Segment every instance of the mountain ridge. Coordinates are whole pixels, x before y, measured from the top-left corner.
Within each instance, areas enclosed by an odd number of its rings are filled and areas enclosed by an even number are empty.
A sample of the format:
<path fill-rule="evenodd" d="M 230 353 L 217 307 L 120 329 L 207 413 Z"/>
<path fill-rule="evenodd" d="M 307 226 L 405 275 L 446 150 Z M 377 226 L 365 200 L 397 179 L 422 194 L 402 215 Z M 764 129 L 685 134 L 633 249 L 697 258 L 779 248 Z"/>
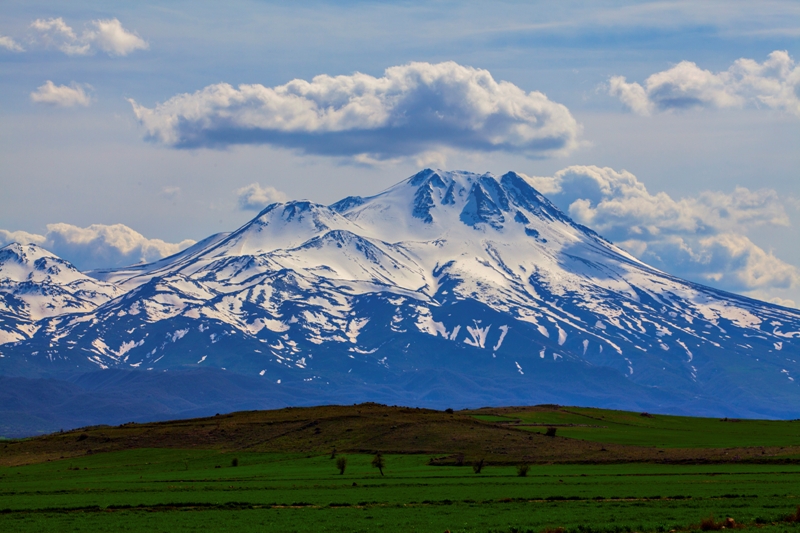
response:
<path fill-rule="evenodd" d="M 494 175 L 426 169 L 374 196 L 345 198 L 328 206 L 302 201 L 271 204 L 234 232 L 214 235 L 187 250 L 153 264 L 85 273 L 120 292 L 93 308 L 35 319 L 16 314 L 10 306 L 0 309 L 0 375 L 55 379 L 105 368 L 175 372 L 207 367 L 300 388 L 317 401 L 368 400 L 383 386 L 409 405 L 461 405 L 558 403 L 559 395 L 602 407 L 694 410 L 706 414 L 796 417 L 800 412 L 795 354 L 800 343 L 800 312 L 681 280 L 641 262 L 585 226 L 576 223 L 517 174 Z M 428 389 L 409 382 L 428 374 Z M 575 378 L 573 383 L 556 377 L 561 370 Z M 10 285 L 5 298 L 20 297 Z"/>

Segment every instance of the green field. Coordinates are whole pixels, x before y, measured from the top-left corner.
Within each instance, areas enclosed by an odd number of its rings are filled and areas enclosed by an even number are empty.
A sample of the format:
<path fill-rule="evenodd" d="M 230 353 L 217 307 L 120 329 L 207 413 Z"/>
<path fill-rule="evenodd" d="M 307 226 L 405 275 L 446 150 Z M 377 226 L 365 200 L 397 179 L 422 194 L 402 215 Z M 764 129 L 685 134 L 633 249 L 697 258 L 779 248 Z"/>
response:
<path fill-rule="evenodd" d="M 800 421 L 741 420 L 658 415 L 643 416 L 639 413 L 579 407 L 563 407 L 556 409 L 486 409 L 497 414 L 475 414 L 477 418 L 487 421 L 513 424 L 520 429 L 531 431 L 543 431 L 541 426 L 557 426 L 557 434 L 570 438 L 597 442 L 639 446 L 650 446 L 668 448 L 780 447 L 800 445 Z"/>
<path fill-rule="evenodd" d="M 738 522 L 752 525 L 779 521 L 800 503 L 800 465 L 707 465 L 703 466 L 627 465 L 552 465 L 532 467 L 527 477 L 518 477 L 515 467 L 487 467 L 478 475 L 469 467 L 430 467 L 422 456 L 387 456 L 384 478 L 370 464 L 371 456 L 350 454 L 345 474 L 341 476 L 329 456 L 300 457 L 282 454 L 236 454 L 240 466 L 231 466 L 234 454 L 205 451 L 144 449 L 3 469 L 0 496 L 0 529 L 5 530 L 58 531 L 77 530 L 110 531 L 187 531 L 235 528 L 242 531 L 486 531 L 540 530 L 561 527 L 578 531 L 664 531 L 689 529 L 706 516 L 732 517 Z M 793 524 L 781 524 L 780 528 L 796 529 Z"/>
<path fill-rule="evenodd" d="M 439 412 L 364 405 L 243 413 L 172 423 L 107 426 L 0 444 L 0 504 L 0 531 L 95 531 L 438 532 L 556 532 L 562 527 L 566 533 L 681 532 L 701 530 L 701 520 L 714 516 L 717 525 L 730 516 L 738 528 L 768 532 L 800 532 L 795 513 L 800 503 L 800 454 L 796 445 L 798 423 L 753 421 L 731 422 L 573 408 L 511 408 L 449 414 Z M 348 463 L 341 476 L 331 455 L 331 442 Z M 384 477 L 370 463 L 376 451 L 385 453 Z M 541 436 L 547 424 L 557 425 L 557 437 Z M 481 473 L 475 473 L 472 464 L 478 457 L 487 459 Z M 517 476 L 518 464 L 531 464 L 526 477 Z"/>

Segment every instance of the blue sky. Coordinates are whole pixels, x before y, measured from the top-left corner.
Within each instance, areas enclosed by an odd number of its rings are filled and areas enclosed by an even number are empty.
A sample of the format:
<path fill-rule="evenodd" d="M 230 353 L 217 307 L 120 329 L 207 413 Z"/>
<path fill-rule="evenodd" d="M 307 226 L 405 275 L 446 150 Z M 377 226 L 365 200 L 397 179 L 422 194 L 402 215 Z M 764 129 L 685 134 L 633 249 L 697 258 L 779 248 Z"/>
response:
<path fill-rule="evenodd" d="M 85 268 L 156 258 L 215 232 L 232 230 L 252 216 L 260 203 L 290 198 L 329 203 L 347 195 L 376 193 L 426 165 L 500 173 L 511 169 L 529 176 L 567 211 L 649 262 L 673 273 L 729 290 L 790 305 L 800 304 L 800 109 L 796 106 L 800 88 L 800 5 L 796 2 L 397 2 L 308 2 L 301 5 L 273 2 L 136 2 L 8 2 L 0 24 L 0 244 L 13 240 L 37 241 Z M 325 109 L 341 110 L 343 101 L 356 102 L 350 111 L 324 114 Z"/>

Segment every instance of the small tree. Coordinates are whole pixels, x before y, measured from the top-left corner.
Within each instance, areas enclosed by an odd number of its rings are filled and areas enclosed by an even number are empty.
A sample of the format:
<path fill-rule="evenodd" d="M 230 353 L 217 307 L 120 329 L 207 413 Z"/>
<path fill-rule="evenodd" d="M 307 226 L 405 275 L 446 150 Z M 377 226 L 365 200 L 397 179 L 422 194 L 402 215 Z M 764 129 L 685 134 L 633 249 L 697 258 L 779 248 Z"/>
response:
<path fill-rule="evenodd" d="M 480 474 L 484 465 L 484 460 L 482 457 L 480 460 L 472 464 L 473 470 L 476 474 Z"/>
<path fill-rule="evenodd" d="M 529 470 L 529 465 L 527 464 L 521 464 L 517 466 L 517 473 L 518 477 L 526 477 Z"/>
<path fill-rule="evenodd" d="M 234 467 L 238 467 L 239 465 L 239 461 L 236 457 L 232 459 L 231 466 Z"/>
<path fill-rule="evenodd" d="M 339 469 L 340 475 L 343 475 L 345 471 L 347 465 L 347 461 L 346 457 L 342 456 L 341 456 L 337 458 L 336 463 L 337 468 Z"/>
<path fill-rule="evenodd" d="M 546 430 L 546 431 L 545 435 L 549 437 L 555 437 L 556 435 L 557 428 L 555 427 L 548 427 Z"/>
<path fill-rule="evenodd" d="M 378 468 L 382 477 L 384 475 L 382 470 L 385 466 L 385 461 L 381 453 L 379 451 L 373 458 L 371 464 L 373 467 Z"/>

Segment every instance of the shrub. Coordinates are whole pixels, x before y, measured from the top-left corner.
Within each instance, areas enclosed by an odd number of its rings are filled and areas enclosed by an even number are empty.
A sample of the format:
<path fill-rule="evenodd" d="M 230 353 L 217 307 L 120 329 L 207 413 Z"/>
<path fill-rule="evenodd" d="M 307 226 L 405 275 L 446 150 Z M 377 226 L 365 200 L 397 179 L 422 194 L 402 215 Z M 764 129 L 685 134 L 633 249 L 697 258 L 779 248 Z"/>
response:
<path fill-rule="evenodd" d="M 546 431 L 545 435 L 549 437 L 555 437 L 556 435 L 557 428 L 553 427 L 548 427 L 546 430 Z"/>
<path fill-rule="evenodd" d="M 447 408 L 445 411 L 445 413 L 449 414 L 453 414 L 454 412 L 455 411 L 451 408 Z"/>
<path fill-rule="evenodd" d="M 715 531 L 723 529 L 733 529 L 737 527 L 735 520 L 729 517 L 724 520 L 718 521 L 720 522 L 715 522 L 714 518 L 712 513 L 708 518 L 702 519 L 699 526 L 702 531 Z"/>
<path fill-rule="evenodd" d="M 526 477 L 530 468 L 528 464 L 521 464 L 517 466 L 517 476 L 520 477 Z"/>
<path fill-rule="evenodd" d="M 475 474 L 480 474 L 485 463 L 484 459 L 482 458 L 478 461 L 473 463 L 472 467 Z"/>
<path fill-rule="evenodd" d="M 237 467 L 239 466 L 239 462 L 238 458 L 234 457 L 231 462 L 231 466 L 233 467 Z"/>
<path fill-rule="evenodd" d="M 382 470 L 385 466 L 385 461 L 381 453 L 379 451 L 373 458 L 371 464 L 374 467 L 379 469 L 381 476 L 384 475 Z"/>
<path fill-rule="evenodd" d="M 341 456 L 337 458 L 336 462 L 336 466 L 338 469 L 340 473 L 340 475 L 343 475 L 345 471 L 347 465 L 347 461 L 346 457 L 342 456 Z"/>

